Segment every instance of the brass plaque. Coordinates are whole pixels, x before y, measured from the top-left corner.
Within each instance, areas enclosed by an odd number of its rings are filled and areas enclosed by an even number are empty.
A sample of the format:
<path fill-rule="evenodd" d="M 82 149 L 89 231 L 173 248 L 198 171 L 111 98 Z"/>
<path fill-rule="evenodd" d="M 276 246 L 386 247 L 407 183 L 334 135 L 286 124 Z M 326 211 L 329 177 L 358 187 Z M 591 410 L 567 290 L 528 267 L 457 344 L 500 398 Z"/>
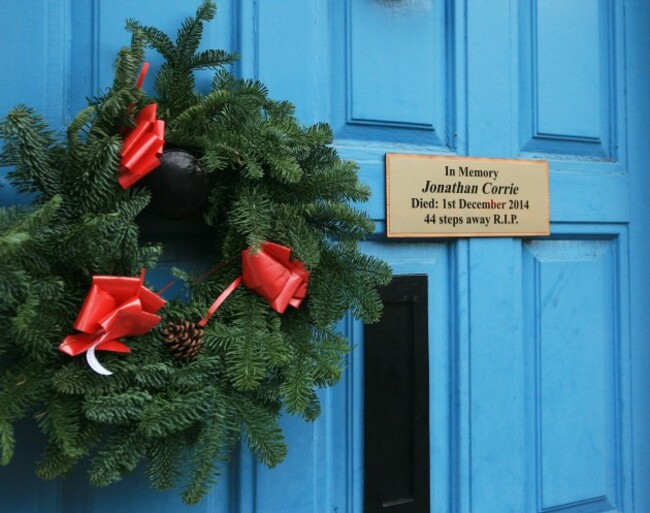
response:
<path fill-rule="evenodd" d="M 386 154 L 386 167 L 387 237 L 479 237 L 548 235 L 550 231 L 548 162 L 539 160 L 499 159 L 463 157 Z"/>

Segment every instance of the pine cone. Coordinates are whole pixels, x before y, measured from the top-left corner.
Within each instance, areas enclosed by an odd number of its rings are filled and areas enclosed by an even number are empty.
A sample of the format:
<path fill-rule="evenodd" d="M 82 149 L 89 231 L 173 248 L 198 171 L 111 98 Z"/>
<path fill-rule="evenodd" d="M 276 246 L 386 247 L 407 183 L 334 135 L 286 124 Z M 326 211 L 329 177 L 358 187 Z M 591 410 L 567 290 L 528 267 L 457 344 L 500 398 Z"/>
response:
<path fill-rule="evenodd" d="M 195 323 L 187 320 L 183 320 L 179 322 L 169 322 L 162 332 L 164 336 L 164 340 L 170 350 L 176 358 L 190 360 L 194 359 L 203 346 L 203 328 Z"/>

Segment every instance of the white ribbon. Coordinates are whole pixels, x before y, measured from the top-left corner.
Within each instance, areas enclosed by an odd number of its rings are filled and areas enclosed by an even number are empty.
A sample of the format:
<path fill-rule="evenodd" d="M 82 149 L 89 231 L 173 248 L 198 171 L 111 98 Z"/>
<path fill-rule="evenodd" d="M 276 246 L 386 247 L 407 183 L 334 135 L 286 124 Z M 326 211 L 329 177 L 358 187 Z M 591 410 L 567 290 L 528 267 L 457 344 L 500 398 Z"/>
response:
<path fill-rule="evenodd" d="M 101 337 L 98 341 L 93 344 L 86 352 L 86 358 L 89 365 L 95 372 L 99 374 L 108 376 L 114 374 L 102 365 L 98 360 L 96 356 L 95 349 L 97 346 L 103 342 L 105 337 Z"/>

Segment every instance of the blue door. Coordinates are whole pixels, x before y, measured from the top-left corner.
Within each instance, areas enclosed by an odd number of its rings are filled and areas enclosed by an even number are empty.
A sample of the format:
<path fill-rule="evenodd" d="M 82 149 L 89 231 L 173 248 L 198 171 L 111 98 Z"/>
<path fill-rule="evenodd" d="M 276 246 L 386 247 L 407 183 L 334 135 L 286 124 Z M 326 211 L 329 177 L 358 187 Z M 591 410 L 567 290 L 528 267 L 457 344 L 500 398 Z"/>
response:
<path fill-rule="evenodd" d="M 377 223 L 377 235 L 365 244 L 366 251 L 390 261 L 395 273 L 428 276 L 430 509 L 431 513 L 650 512 L 650 300 L 647 264 L 650 175 L 644 153 L 650 112 L 649 89 L 650 5 L 644 0 L 223 0 L 205 39 L 206 45 L 239 52 L 238 74 L 263 80 L 275 98 L 292 100 L 303 123 L 326 121 L 333 126 L 341 154 L 360 163 L 362 177 L 375 193 L 367 208 Z M 313 425 L 291 417 L 283 419 L 290 450 L 287 460 L 273 471 L 257 464 L 243 448 L 207 499 L 194 508 L 182 505 L 176 493 L 153 493 L 140 473 L 106 490 L 88 487 L 82 468 L 62 482 L 41 482 L 32 476 L 39 440 L 30 422 L 22 426 L 15 461 L 0 470 L 0 513 L 202 512 L 283 513 L 363 512 L 363 326 L 344 318 L 340 327 L 357 345 L 340 386 L 322 392 L 323 414 Z M 196 1 L 56 0 L 4 0 L 0 3 L 1 47 L 0 113 L 4 114 L 19 101 L 37 108 L 54 126 L 63 126 L 91 95 L 111 82 L 113 56 L 129 39 L 122 26 L 128 16 L 173 33 L 181 20 L 196 9 Z M 384 159 L 385 153 L 440 154 L 549 160 L 552 236 L 537 239 L 509 238 L 397 242 L 385 240 Z M 0 204 L 16 203 L 15 193 L 0 187 Z"/>

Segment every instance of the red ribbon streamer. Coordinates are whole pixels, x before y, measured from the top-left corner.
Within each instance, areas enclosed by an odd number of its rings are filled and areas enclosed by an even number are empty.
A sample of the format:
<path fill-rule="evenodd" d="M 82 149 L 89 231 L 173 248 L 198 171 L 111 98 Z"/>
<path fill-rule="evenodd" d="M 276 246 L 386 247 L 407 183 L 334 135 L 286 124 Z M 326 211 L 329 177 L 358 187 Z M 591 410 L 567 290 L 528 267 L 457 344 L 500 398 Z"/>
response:
<path fill-rule="evenodd" d="M 136 88 L 141 89 L 143 85 L 145 78 L 149 68 L 149 64 L 148 62 L 144 62 L 136 82 Z"/>
<path fill-rule="evenodd" d="M 225 300 L 241 283 L 269 301 L 272 309 L 282 314 L 289 305 L 295 308 L 299 307 L 306 296 L 308 281 L 310 273 L 306 270 L 302 262 L 290 259 L 291 249 L 279 244 L 269 242 L 262 245 L 261 250 L 256 254 L 252 253 L 252 247 L 242 251 L 242 275 L 220 294 L 210 307 L 205 317 L 198 324 L 204 327 L 212 316 Z"/>
<path fill-rule="evenodd" d="M 160 165 L 160 158 L 162 154 L 164 142 L 164 121 L 157 119 L 157 103 L 146 105 L 135 118 L 136 125 L 124 139 L 121 154 L 121 164 L 118 173 L 118 180 L 122 188 L 126 189 L 141 179 Z M 136 88 L 141 89 L 150 64 L 145 62 L 141 70 L 136 83 Z M 129 107 L 129 114 L 133 105 Z"/>
<path fill-rule="evenodd" d="M 82 306 L 73 327 L 82 333 L 67 336 L 59 346 L 59 350 L 72 356 L 76 356 L 85 352 L 97 343 L 96 350 L 111 351 L 125 353 L 130 352 L 130 348 L 118 340 L 120 337 L 142 335 L 154 328 L 162 319 L 155 313 L 162 308 L 166 302 L 157 294 L 143 286 L 145 273 L 144 269 L 139 277 L 93 276 L 91 288 Z"/>

